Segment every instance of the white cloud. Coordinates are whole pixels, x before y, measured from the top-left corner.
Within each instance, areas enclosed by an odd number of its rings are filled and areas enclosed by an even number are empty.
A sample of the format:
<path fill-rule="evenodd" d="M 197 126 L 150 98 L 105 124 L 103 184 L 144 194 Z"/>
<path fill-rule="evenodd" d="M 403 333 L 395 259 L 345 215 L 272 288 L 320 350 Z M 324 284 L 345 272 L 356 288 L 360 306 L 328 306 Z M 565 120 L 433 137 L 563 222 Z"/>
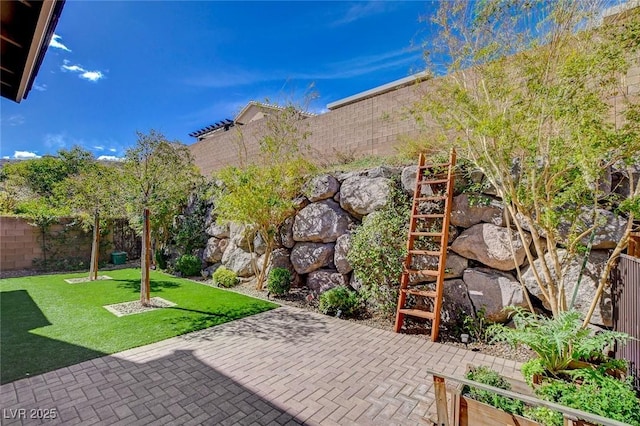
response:
<path fill-rule="evenodd" d="M 123 161 L 123 158 L 115 156 L 107 155 L 102 155 L 98 157 L 97 160 L 104 161 Z"/>
<path fill-rule="evenodd" d="M 104 146 L 98 145 L 97 146 L 93 146 L 94 149 L 99 151 L 103 151 L 104 150 Z"/>
<path fill-rule="evenodd" d="M 112 152 L 117 152 L 117 149 L 115 148 L 109 148 L 109 151 Z"/>
<path fill-rule="evenodd" d="M 35 83 L 33 87 L 35 90 L 42 91 L 46 91 L 47 89 L 47 85 L 45 84 L 40 85 L 36 84 Z"/>
<path fill-rule="evenodd" d="M 51 39 L 49 46 L 55 48 L 63 50 L 68 52 L 72 51 L 66 46 L 62 43 L 59 41 L 63 38 L 62 37 L 56 34 L 54 34 Z"/>
<path fill-rule="evenodd" d="M 46 134 L 44 137 L 44 144 L 49 148 L 64 148 L 67 144 L 66 136 L 63 134 Z"/>
<path fill-rule="evenodd" d="M 26 120 L 24 116 L 20 114 L 14 114 L 7 117 L 3 117 L 2 119 L 2 123 L 12 127 L 17 126 L 24 124 Z"/>
<path fill-rule="evenodd" d="M 105 77 L 104 76 L 100 71 L 86 71 L 80 75 L 80 79 L 81 78 L 94 82 L 95 82 Z"/>
<path fill-rule="evenodd" d="M 23 159 L 40 158 L 40 156 L 33 152 L 25 151 L 15 151 L 14 154 L 13 158 L 16 159 Z"/>
<path fill-rule="evenodd" d="M 92 82 L 96 82 L 101 79 L 105 77 L 103 73 L 97 70 L 95 71 L 90 71 L 77 64 L 69 65 L 71 61 L 64 60 L 60 70 L 80 73 L 78 77 Z"/>
<path fill-rule="evenodd" d="M 392 2 L 376 1 L 369 1 L 367 2 L 358 2 L 349 7 L 343 16 L 330 24 L 332 26 L 337 26 L 347 24 L 372 15 L 383 13 L 389 10 L 389 7 L 393 7 Z"/>
<path fill-rule="evenodd" d="M 10 159 L 10 157 L 8 156 L 4 156 L 1 158 L 6 159 Z"/>

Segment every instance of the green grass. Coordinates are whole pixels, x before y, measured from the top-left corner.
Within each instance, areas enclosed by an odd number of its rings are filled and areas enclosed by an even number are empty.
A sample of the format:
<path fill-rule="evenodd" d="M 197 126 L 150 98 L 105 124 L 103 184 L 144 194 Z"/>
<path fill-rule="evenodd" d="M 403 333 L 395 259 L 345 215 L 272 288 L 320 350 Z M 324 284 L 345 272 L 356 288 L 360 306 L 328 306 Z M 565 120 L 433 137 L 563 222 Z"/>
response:
<path fill-rule="evenodd" d="M 78 363 L 90 359 L 158 341 L 182 334 L 227 322 L 275 308 L 275 304 L 151 271 L 151 297 L 158 296 L 177 304 L 177 306 L 118 318 L 103 308 L 104 305 L 139 300 L 140 269 L 124 269 L 104 273 L 114 279 L 76 284 L 67 284 L 64 279 L 82 277 L 89 274 L 48 275 L 0 280 L 0 384 Z"/>

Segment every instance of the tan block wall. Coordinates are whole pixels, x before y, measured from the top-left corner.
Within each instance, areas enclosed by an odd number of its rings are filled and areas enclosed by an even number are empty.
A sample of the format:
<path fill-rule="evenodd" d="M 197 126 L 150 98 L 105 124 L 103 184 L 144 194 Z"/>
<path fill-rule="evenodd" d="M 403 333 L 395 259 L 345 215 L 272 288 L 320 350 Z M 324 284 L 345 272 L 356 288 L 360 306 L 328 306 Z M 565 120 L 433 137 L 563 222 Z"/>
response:
<path fill-rule="evenodd" d="M 42 250 L 38 239 L 40 232 L 38 228 L 27 223 L 24 219 L 12 217 L 6 217 L 2 216 L 0 219 L 0 270 L 7 271 L 7 270 L 28 269 L 32 268 L 33 259 L 42 257 Z"/>

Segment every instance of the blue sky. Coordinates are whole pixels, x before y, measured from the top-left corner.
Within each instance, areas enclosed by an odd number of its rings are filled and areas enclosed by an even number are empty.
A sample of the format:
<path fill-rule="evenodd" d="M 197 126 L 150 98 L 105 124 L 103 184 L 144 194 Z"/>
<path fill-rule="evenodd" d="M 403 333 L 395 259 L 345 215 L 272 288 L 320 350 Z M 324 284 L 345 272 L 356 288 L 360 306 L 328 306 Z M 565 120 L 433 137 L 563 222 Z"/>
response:
<path fill-rule="evenodd" d="M 326 104 L 406 76 L 423 69 L 422 53 L 415 46 L 424 38 L 423 25 L 418 19 L 438 7 L 434 2 L 226 2 L 78 1 L 68 0 L 41 68 L 27 99 L 18 104 L 3 98 L 1 102 L 1 133 L 0 156 L 12 158 L 56 153 L 60 149 L 80 145 L 100 156 L 122 157 L 126 148 L 136 143 L 136 131 L 146 132 L 152 128 L 162 132 L 171 140 L 193 143 L 189 133 L 226 118 L 233 118 L 248 101 L 269 99 L 274 102 L 302 96 L 309 84 L 314 83 L 319 96 L 310 106 L 313 112 L 323 112 Z"/>

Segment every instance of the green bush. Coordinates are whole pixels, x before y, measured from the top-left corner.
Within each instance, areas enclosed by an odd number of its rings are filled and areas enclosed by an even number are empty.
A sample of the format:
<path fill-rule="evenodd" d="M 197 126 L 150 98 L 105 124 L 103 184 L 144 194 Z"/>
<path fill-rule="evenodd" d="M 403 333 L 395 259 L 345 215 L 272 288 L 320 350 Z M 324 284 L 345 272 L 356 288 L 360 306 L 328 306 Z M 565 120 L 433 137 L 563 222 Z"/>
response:
<path fill-rule="evenodd" d="M 194 276 L 199 274 L 202 266 L 201 260 L 197 256 L 186 254 L 177 259 L 176 265 L 176 269 L 181 272 L 183 276 Z"/>
<path fill-rule="evenodd" d="M 235 286 L 239 281 L 236 273 L 233 271 L 221 265 L 213 274 L 213 282 L 219 286 L 223 287 L 228 288 Z"/>
<path fill-rule="evenodd" d="M 274 295 L 282 295 L 288 293 L 291 287 L 291 283 L 292 279 L 291 272 L 285 268 L 278 267 L 272 269 L 269 273 L 267 281 L 267 288 L 269 292 Z"/>
<path fill-rule="evenodd" d="M 358 314 L 361 307 L 361 303 L 360 299 L 356 293 L 348 289 L 344 286 L 339 286 L 322 293 L 319 300 L 319 309 L 323 314 L 330 315 L 334 315 L 342 317 L 352 317 Z"/>
<path fill-rule="evenodd" d="M 406 243 L 408 228 L 410 208 L 410 199 L 402 190 L 397 180 L 392 183 L 391 195 L 388 202 L 382 209 L 367 215 L 360 227 L 356 229 L 353 235 L 352 244 L 347 257 L 354 270 L 355 277 L 362 283 L 361 293 L 364 299 L 372 304 L 372 309 L 387 314 L 395 313 L 398 293 L 399 281 L 402 271 L 402 265 L 406 255 Z"/>
<path fill-rule="evenodd" d="M 159 269 L 163 270 L 167 269 L 167 260 L 163 250 L 158 248 L 155 252 L 155 260 L 156 264 Z"/>
<path fill-rule="evenodd" d="M 512 414 L 522 415 L 525 407 L 523 402 L 518 400 L 501 396 L 491 392 L 471 387 L 465 386 L 463 393 L 473 399 L 485 403 Z M 509 382 L 495 371 L 487 367 L 481 366 L 473 369 L 466 374 L 466 378 L 474 381 L 501 389 L 510 390 L 511 386 Z"/>

